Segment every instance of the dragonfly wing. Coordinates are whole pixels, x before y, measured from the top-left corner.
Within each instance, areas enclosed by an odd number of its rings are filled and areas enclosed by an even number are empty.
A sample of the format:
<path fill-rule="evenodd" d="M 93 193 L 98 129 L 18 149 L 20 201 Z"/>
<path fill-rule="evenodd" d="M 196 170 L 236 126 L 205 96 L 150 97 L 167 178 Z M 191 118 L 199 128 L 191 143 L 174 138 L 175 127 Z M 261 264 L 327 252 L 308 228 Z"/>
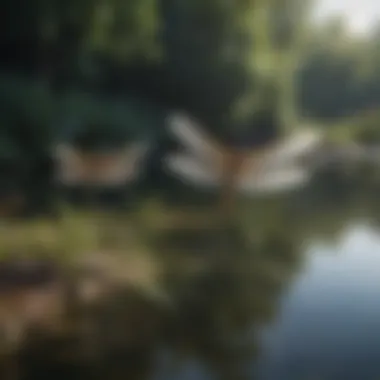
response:
<path fill-rule="evenodd" d="M 258 173 L 256 176 L 244 177 L 240 180 L 239 187 L 240 191 L 247 194 L 262 193 L 279 193 L 294 190 L 307 184 L 310 179 L 310 174 L 304 169 L 296 167 L 290 167 L 286 169 Z"/>
<path fill-rule="evenodd" d="M 287 138 L 272 150 L 269 160 L 275 164 L 282 165 L 291 161 L 295 161 L 299 159 L 303 156 L 311 152 L 319 146 L 323 141 L 323 135 L 317 131 L 313 130 L 305 130 L 295 134 Z"/>
<path fill-rule="evenodd" d="M 75 185 L 81 182 L 84 175 L 86 171 L 82 161 L 80 157 L 75 150 L 68 146 L 64 145 L 60 145 L 55 148 L 54 153 L 55 158 L 57 162 L 57 166 L 56 179 L 59 183 L 66 185 Z"/>
<path fill-rule="evenodd" d="M 165 159 L 167 168 L 175 175 L 181 179 L 185 182 L 188 182 L 194 185 L 204 187 L 213 188 L 219 185 L 220 182 L 217 175 L 212 172 L 208 170 L 198 161 L 194 158 L 189 155 L 179 154 L 169 156 Z"/>
<path fill-rule="evenodd" d="M 182 114 L 173 114 L 168 119 L 168 126 L 169 130 L 180 142 L 189 151 L 198 158 L 207 162 L 217 164 L 221 162 L 223 151 L 213 139 L 204 132 L 199 125 L 187 116 Z"/>
<path fill-rule="evenodd" d="M 316 131 L 312 130 L 307 130 L 295 134 L 269 148 L 263 148 L 263 151 L 256 150 L 247 157 L 244 171 L 248 172 L 251 171 L 255 172 L 259 168 L 261 171 L 284 170 L 291 164 L 293 164 L 322 144 L 323 139 L 322 135 Z"/>
<path fill-rule="evenodd" d="M 129 145 L 121 152 L 112 154 L 109 161 L 99 170 L 95 180 L 98 184 L 109 185 L 107 186 L 114 185 L 115 186 L 124 184 L 136 180 L 140 175 L 143 168 L 143 160 L 146 156 L 149 150 L 149 144 L 137 144 Z"/>
<path fill-rule="evenodd" d="M 137 144 L 132 146 L 128 146 L 124 151 L 112 153 L 95 155 L 89 157 L 78 154 L 75 150 L 67 146 L 61 146 L 56 149 L 56 155 L 58 163 L 58 181 L 66 185 L 76 185 L 109 186 L 121 185 L 127 182 L 134 180 L 141 173 L 141 160 L 145 157 L 148 150 L 148 146 L 144 144 Z"/>
<path fill-rule="evenodd" d="M 150 148 L 150 145 L 147 143 L 137 143 L 127 148 L 124 156 L 126 164 L 125 166 L 124 175 L 126 180 L 133 180 L 137 178 L 141 173 L 143 169 L 144 159 L 146 158 Z"/>

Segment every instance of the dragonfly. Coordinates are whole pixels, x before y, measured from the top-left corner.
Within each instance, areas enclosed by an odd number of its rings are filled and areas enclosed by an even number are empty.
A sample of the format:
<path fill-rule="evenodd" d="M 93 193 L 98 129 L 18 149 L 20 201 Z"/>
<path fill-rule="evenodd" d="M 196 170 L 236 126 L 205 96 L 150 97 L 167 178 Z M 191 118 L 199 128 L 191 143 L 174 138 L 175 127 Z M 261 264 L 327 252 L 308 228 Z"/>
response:
<path fill-rule="evenodd" d="M 312 176 L 312 170 L 304 165 L 302 159 L 322 145 L 323 139 L 323 134 L 310 128 L 305 129 L 287 137 L 262 146 L 245 149 L 240 149 L 234 145 L 222 144 L 205 131 L 198 122 L 184 114 L 179 113 L 168 116 L 167 125 L 170 134 L 177 139 L 184 148 L 181 152 L 169 154 L 165 159 L 165 167 L 180 180 L 197 188 L 217 190 L 224 187 L 225 192 L 240 193 L 249 196 L 260 194 L 277 193 L 297 189 L 307 184 Z"/>
<path fill-rule="evenodd" d="M 144 143 L 127 144 L 128 145 L 122 149 L 98 152 L 98 151 L 86 151 L 74 148 L 73 146 L 61 144 L 56 147 L 54 154 L 58 165 L 57 176 L 58 182 L 67 186 L 82 186 L 107 187 L 118 186 L 133 182 L 138 179 L 141 172 L 143 159 L 145 158 L 149 149 L 148 145 Z"/>

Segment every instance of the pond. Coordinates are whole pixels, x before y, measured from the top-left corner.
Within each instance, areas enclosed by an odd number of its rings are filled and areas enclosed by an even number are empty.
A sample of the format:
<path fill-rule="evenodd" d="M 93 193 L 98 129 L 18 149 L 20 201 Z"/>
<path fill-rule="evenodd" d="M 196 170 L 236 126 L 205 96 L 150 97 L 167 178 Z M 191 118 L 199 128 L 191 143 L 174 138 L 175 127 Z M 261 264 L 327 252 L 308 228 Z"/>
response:
<path fill-rule="evenodd" d="M 337 243 L 326 245 L 316 242 L 305 249 L 306 262 L 303 271 L 294 282 L 281 301 L 281 305 L 277 320 L 262 333 L 262 353 L 258 362 L 257 378 L 262 379 L 375 379 L 380 377 L 380 302 L 379 298 L 380 284 L 380 236 L 377 230 L 363 223 L 356 222 L 345 227 Z"/>
<path fill-rule="evenodd" d="M 117 305 L 116 319 L 109 315 L 102 319 L 103 333 L 106 337 L 102 342 L 103 354 L 82 364 L 50 359 L 51 348 L 33 349 L 33 355 L 20 356 L 20 365 L 23 369 L 21 379 L 54 378 L 99 379 L 194 380 L 240 379 L 271 380 L 301 380 L 314 379 L 337 380 L 375 380 L 380 378 L 380 240 L 378 212 L 380 201 L 377 196 L 380 187 L 369 182 L 357 181 L 353 183 L 326 180 L 312 187 L 313 191 L 279 199 L 270 199 L 245 208 L 243 227 L 229 237 L 229 244 L 223 255 L 210 255 L 195 248 L 197 239 L 204 245 L 205 233 L 183 239 L 180 252 L 164 253 L 160 260 L 164 269 L 160 284 L 167 294 L 170 306 L 153 307 L 150 301 L 136 294 L 128 299 L 114 297 L 112 302 Z M 212 250 L 213 245 L 219 249 L 221 236 L 217 235 L 207 247 Z M 179 247 L 178 235 L 173 244 Z"/>
<path fill-rule="evenodd" d="M 311 243 L 303 249 L 303 263 L 302 268 L 289 284 L 278 300 L 274 301 L 268 293 L 268 302 L 277 302 L 275 315 L 269 324 L 257 323 L 253 312 L 251 325 L 246 328 L 244 340 L 245 350 L 255 344 L 255 352 L 250 355 L 243 351 L 240 358 L 238 348 L 233 346 L 237 342 L 231 339 L 229 347 L 223 347 L 231 353 L 223 353 L 215 369 L 195 355 L 182 363 L 179 371 L 174 374 L 168 371 L 152 379 L 192 379 L 207 380 L 223 378 L 236 379 L 281 380 L 328 379 L 335 380 L 378 379 L 380 375 L 380 235 L 376 229 L 364 222 L 348 222 L 342 230 L 337 242 L 327 244 L 317 240 Z M 247 288 L 247 293 L 255 290 Z M 232 301 L 230 307 L 234 307 Z"/>
<path fill-rule="evenodd" d="M 219 321 L 219 336 L 207 340 L 206 336 L 213 330 L 210 325 L 192 333 L 194 338 L 199 333 L 203 354 L 194 351 L 183 360 L 174 373 L 167 369 L 151 379 L 195 379 L 200 380 L 225 379 L 290 380 L 323 379 L 340 380 L 374 380 L 380 378 L 380 231 L 377 222 L 378 203 L 375 189 L 372 185 L 368 187 L 362 182 L 342 183 L 336 179 L 332 182 L 324 182 L 316 193 L 296 197 L 295 205 L 291 219 L 289 213 L 283 214 L 281 228 L 286 228 L 286 242 L 292 242 L 293 253 L 285 252 L 274 254 L 275 245 L 268 250 L 261 244 L 254 260 L 235 256 L 235 261 L 242 260 L 242 265 L 230 278 L 234 278 L 235 293 L 231 294 L 232 283 L 227 290 L 223 290 L 221 275 L 219 288 L 204 302 L 215 303 L 216 313 L 225 313 L 225 325 Z M 276 219 L 276 213 L 285 213 L 280 201 L 270 219 Z M 209 311 L 208 316 L 205 308 L 202 323 L 207 323 L 215 309 Z M 204 284 L 197 295 L 204 297 L 209 289 Z M 218 296 L 225 299 L 225 310 L 215 300 Z M 257 292 L 261 293 L 261 307 L 257 306 Z M 277 281 L 271 270 L 273 266 L 277 266 Z M 259 215 L 256 219 L 256 227 L 264 219 Z M 169 349 L 171 360 L 177 355 Z M 285 245 L 283 240 L 280 244 L 282 251 Z M 278 275 L 278 269 L 287 274 Z M 267 204 L 259 210 L 269 209 Z M 194 325 L 200 322 L 194 317 Z M 227 270 L 222 273 L 228 277 Z"/>

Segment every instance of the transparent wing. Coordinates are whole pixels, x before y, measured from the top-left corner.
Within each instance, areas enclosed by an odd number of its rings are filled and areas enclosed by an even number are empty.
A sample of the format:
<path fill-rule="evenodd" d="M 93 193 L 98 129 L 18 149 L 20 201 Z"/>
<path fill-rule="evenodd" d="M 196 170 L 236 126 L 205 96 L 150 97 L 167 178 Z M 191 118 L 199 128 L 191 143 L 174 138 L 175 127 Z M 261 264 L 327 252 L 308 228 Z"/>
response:
<path fill-rule="evenodd" d="M 252 179 L 253 182 L 257 176 L 270 175 L 277 173 L 284 173 L 288 172 L 290 166 L 293 168 L 299 164 L 297 161 L 318 147 L 323 141 L 322 135 L 312 130 L 308 130 L 306 131 L 300 132 L 270 147 L 266 147 L 262 149 L 257 149 L 253 152 L 247 155 L 244 161 L 242 171 L 242 176 L 247 183 Z"/>
<path fill-rule="evenodd" d="M 286 168 L 283 168 L 276 170 L 260 172 L 255 176 L 241 178 L 239 184 L 239 190 L 247 195 L 251 195 L 255 193 L 276 193 L 294 190 L 306 185 L 310 179 L 310 174 L 304 169 L 297 167 L 290 167 Z"/>
<path fill-rule="evenodd" d="M 276 146 L 273 149 L 268 156 L 268 162 L 276 166 L 280 166 L 299 159 L 303 156 L 311 152 L 319 146 L 323 141 L 323 134 L 315 130 L 304 130 L 304 131 L 296 133 L 292 135 L 285 139 Z"/>
<path fill-rule="evenodd" d="M 181 114 L 173 114 L 168 119 L 168 126 L 169 130 L 187 149 L 198 158 L 205 161 L 205 164 L 216 165 L 220 165 L 222 160 L 223 149 L 209 136 L 192 120 L 188 116 Z"/>
<path fill-rule="evenodd" d="M 101 162 L 96 165 L 91 167 L 88 164 L 88 174 L 86 181 L 94 185 L 115 186 L 121 185 L 136 180 L 141 173 L 143 168 L 143 160 L 146 156 L 149 149 L 149 144 L 139 143 L 138 144 L 128 145 L 123 151 L 106 154 L 100 156 Z"/>
<path fill-rule="evenodd" d="M 214 187 L 218 186 L 220 182 L 217 173 L 210 171 L 206 168 L 196 159 L 190 156 L 183 154 L 169 155 L 165 160 L 166 167 L 177 177 L 185 182 L 195 185 L 205 187 Z"/>
<path fill-rule="evenodd" d="M 151 146 L 147 143 L 137 143 L 128 147 L 124 153 L 121 157 L 120 163 L 125 163 L 120 165 L 120 171 L 123 175 L 125 180 L 130 181 L 136 179 L 140 175 L 143 170 L 144 166 L 144 160 L 147 156 Z"/>
<path fill-rule="evenodd" d="M 76 151 L 70 147 L 65 145 L 60 145 L 55 148 L 53 153 L 57 163 L 56 180 L 61 183 L 67 185 L 74 185 L 80 183 L 85 175 L 86 171 L 83 161 Z"/>
<path fill-rule="evenodd" d="M 95 153 L 89 154 L 80 154 L 68 147 L 61 147 L 58 153 L 59 168 L 58 171 L 58 180 L 66 185 L 76 185 L 109 186 L 121 185 L 127 182 L 133 181 L 140 174 L 142 167 L 142 160 L 146 157 L 149 147 L 147 144 L 135 144 L 120 152 L 115 152 L 104 154 L 99 154 Z"/>
<path fill-rule="evenodd" d="M 237 191 L 249 195 L 253 195 L 256 193 L 275 193 L 293 190 L 301 187 L 307 184 L 310 179 L 309 173 L 301 168 L 293 166 L 293 167 L 284 168 L 270 171 L 258 171 L 255 176 L 245 177 L 240 178 Z M 172 155 L 166 158 L 166 165 L 170 171 L 185 182 L 198 186 L 215 189 L 221 187 L 220 175 L 204 168 L 196 159 L 186 155 L 179 154 L 177 155 Z"/>

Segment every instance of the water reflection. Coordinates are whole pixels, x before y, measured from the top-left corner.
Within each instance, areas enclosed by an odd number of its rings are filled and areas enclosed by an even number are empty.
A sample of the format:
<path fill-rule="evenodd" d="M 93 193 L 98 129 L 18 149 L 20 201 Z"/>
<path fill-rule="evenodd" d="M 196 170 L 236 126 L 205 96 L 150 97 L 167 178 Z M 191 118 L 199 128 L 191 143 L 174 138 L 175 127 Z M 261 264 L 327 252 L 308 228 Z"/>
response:
<path fill-rule="evenodd" d="M 324 379 L 376 379 L 380 374 L 379 360 L 380 356 L 380 302 L 378 298 L 380 289 L 380 238 L 377 232 L 364 223 L 346 229 L 335 246 L 311 246 L 307 252 L 307 264 L 302 274 L 297 280 L 282 301 L 281 313 L 277 321 L 264 332 L 262 339 L 262 354 L 257 371 L 260 379 L 305 379 L 314 377 Z"/>
<path fill-rule="evenodd" d="M 244 204 L 240 214 L 239 223 L 232 228 L 175 228 L 163 230 L 149 237 L 151 252 L 123 261 L 101 262 L 97 268 L 89 267 L 68 278 L 66 272 L 59 275 L 61 305 L 65 305 L 60 320 L 61 328 L 53 331 L 29 331 L 18 350 L 9 351 L 2 356 L 0 379 L 29 380 L 49 378 L 64 379 L 206 380 L 221 379 L 293 380 L 313 378 L 374 380 L 380 373 L 380 302 L 377 295 L 380 290 L 380 243 L 377 214 L 379 204 L 375 184 L 352 187 L 347 178 L 334 177 L 334 182 L 318 180 L 309 191 L 284 198 L 273 198 Z M 109 246 L 116 247 L 116 238 L 130 242 L 125 233 L 126 226 L 121 217 L 117 227 L 103 226 L 114 234 L 108 237 Z M 83 299 L 84 284 L 90 284 L 94 290 L 90 298 Z M 141 274 L 122 277 L 115 275 L 120 271 Z M 9 280 L 14 289 L 20 286 L 16 278 L 11 276 Z"/>

